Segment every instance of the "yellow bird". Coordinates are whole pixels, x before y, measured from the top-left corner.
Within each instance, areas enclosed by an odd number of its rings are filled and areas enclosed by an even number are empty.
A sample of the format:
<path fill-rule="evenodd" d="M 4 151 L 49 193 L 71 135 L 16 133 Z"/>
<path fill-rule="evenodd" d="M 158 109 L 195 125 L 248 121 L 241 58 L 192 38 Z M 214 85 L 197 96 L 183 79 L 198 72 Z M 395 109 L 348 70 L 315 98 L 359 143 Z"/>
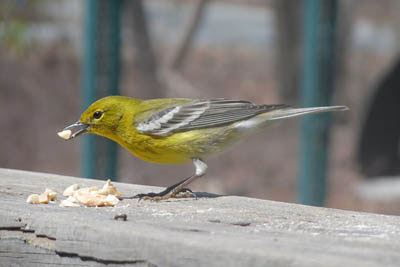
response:
<path fill-rule="evenodd" d="M 106 137 L 118 143 L 138 158 L 154 163 L 163 164 L 180 164 L 192 161 L 195 167 L 195 174 L 173 185 L 158 193 L 138 194 L 134 198 L 160 200 L 178 196 L 182 193 L 192 194 L 190 190 L 186 188 L 189 184 L 206 173 L 207 166 L 202 159 L 223 151 L 238 141 L 262 129 L 274 121 L 312 113 L 347 110 L 346 106 L 336 106 L 301 108 L 293 108 L 286 105 L 258 105 L 247 101 L 222 99 L 222 98 L 203 100 L 199 99 L 173 98 L 142 100 L 120 96 L 108 96 L 93 103 L 81 116 L 79 121 L 65 128 L 64 132 L 68 133 L 66 139 L 71 139 L 83 133 L 91 133 Z"/>

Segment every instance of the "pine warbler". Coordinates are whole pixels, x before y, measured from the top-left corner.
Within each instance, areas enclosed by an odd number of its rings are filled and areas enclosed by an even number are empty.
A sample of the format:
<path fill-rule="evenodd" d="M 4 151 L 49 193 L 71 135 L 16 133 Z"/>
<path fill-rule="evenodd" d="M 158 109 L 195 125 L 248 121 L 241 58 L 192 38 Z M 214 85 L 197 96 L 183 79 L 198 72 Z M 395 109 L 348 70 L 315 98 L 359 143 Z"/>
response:
<path fill-rule="evenodd" d="M 202 160 L 212 155 L 223 151 L 241 139 L 258 131 L 274 121 L 312 113 L 347 110 L 346 106 L 337 106 L 302 108 L 292 108 L 286 105 L 257 105 L 247 101 L 219 99 L 204 100 L 179 98 L 143 100 L 120 96 L 109 96 L 94 102 L 81 116 L 79 121 L 65 128 L 63 132 L 58 134 L 65 139 L 71 139 L 83 133 L 91 133 L 103 136 L 118 143 L 140 159 L 159 164 L 180 164 L 192 161 L 195 167 L 195 174 L 173 185 L 158 193 L 138 194 L 133 198 L 160 200 L 193 193 L 185 187 L 206 173 L 207 166 Z"/>

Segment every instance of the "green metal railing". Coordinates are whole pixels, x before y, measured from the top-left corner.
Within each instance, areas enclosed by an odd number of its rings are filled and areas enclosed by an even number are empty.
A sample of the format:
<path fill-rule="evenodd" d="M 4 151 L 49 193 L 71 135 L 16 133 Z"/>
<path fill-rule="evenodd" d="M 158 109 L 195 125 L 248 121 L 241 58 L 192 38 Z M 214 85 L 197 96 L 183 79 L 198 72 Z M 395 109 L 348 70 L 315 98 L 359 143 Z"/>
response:
<path fill-rule="evenodd" d="M 113 95 L 118 94 L 119 90 L 120 58 L 120 27 L 122 0 L 86 0 L 85 5 L 84 38 L 83 71 L 83 91 L 84 109 L 96 100 L 107 95 Z M 83 140 L 82 167 L 82 174 L 84 177 L 102 179 L 109 178 L 114 180 L 117 176 L 117 145 L 111 141 L 103 138 L 91 135 L 86 135 Z"/>
<path fill-rule="evenodd" d="M 301 101 L 301 105 L 305 107 L 329 105 L 334 88 L 335 66 L 335 38 L 337 7 L 337 0 L 305 0 L 304 5 L 303 46 L 303 64 Z M 326 177 L 329 134 L 330 114 L 325 114 L 306 116 L 302 118 L 301 125 L 300 150 L 300 159 L 298 185 L 298 199 L 300 203 L 311 205 L 321 206 L 324 204 L 326 192 Z"/>

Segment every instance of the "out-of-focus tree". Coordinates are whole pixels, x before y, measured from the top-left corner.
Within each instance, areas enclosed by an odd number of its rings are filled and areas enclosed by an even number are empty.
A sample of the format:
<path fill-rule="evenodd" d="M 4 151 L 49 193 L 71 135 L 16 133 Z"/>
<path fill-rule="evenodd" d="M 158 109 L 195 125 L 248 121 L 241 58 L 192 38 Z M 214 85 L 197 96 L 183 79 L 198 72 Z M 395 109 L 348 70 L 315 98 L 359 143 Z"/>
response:
<path fill-rule="evenodd" d="M 127 8 L 128 14 L 132 21 L 133 34 L 136 51 L 136 63 L 140 72 L 138 76 L 141 80 L 140 87 L 141 85 L 141 90 L 137 90 L 135 97 L 144 98 L 155 98 L 163 96 L 163 86 L 159 74 L 159 68 L 157 60 L 154 53 L 147 21 L 145 9 L 142 0 L 136 0 L 134 1 L 125 1 Z"/>
<path fill-rule="evenodd" d="M 275 10 L 277 37 L 276 68 L 277 72 L 278 86 L 281 97 L 287 103 L 293 104 L 297 101 L 299 84 L 300 71 L 301 33 L 301 20 L 303 5 L 303 1 L 301 0 L 296 1 L 288 0 L 274 0 L 273 3 Z"/>
<path fill-rule="evenodd" d="M 172 54 L 171 60 L 170 64 L 173 69 L 179 69 L 182 65 L 190 48 L 192 45 L 193 39 L 198 29 L 204 14 L 204 10 L 208 1 L 209 0 L 196 0 L 195 4 L 194 4 L 190 14 L 188 23 L 187 23 L 182 36 L 182 40 L 179 43 L 176 49 Z"/>
<path fill-rule="evenodd" d="M 275 9 L 277 37 L 276 67 L 277 71 L 278 88 L 283 101 L 286 103 L 297 104 L 299 85 L 299 79 L 301 72 L 300 66 L 302 59 L 301 52 L 303 25 L 302 26 L 303 0 L 294 1 L 288 0 L 273 0 L 273 6 Z M 336 56 L 336 87 L 342 87 L 346 69 L 348 53 L 354 18 L 353 14 L 357 3 L 354 1 L 339 0 L 338 3 L 338 15 L 336 45 L 337 49 Z M 344 92 L 340 92 L 339 95 L 345 94 Z"/>

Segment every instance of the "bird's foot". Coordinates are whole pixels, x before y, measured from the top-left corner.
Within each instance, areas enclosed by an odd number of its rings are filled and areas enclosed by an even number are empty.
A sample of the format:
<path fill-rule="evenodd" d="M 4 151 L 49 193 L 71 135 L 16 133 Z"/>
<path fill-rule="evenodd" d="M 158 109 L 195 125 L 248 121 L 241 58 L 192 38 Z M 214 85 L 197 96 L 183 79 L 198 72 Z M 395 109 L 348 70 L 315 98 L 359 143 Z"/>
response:
<path fill-rule="evenodd" d="M 170 191 L 169 192 L 165 190 L 161 192 L 157 193 L 152 192 L 150 193 L 142 194 L 138 194 L 132 198 L 137 198 L 139 201 L 144 200 L 148 200 L 152 201 L 157 202 L 170 199 L 171 198 L 197 198 L 195 194 L 188 188 L 184 188 L 175 193 L 174 190 Z"/>
<path fill-rule="evenodd" d="M 164 190 L 158 193 L 151 192 L 151 193 L 142 194 L 138 194 L 132 197 L 124 197 L 124 199 L 131 199 L 136 198 L 140 200 L 160 201 L 165 200 L 172 198 L 197 198 L 195 194 L 188 188 L 184 187 L 186 186 L 191 182 L 200 176 L 197 174 L 194 175 L 189 177 L 175 184 L 168 187 Z"/>

